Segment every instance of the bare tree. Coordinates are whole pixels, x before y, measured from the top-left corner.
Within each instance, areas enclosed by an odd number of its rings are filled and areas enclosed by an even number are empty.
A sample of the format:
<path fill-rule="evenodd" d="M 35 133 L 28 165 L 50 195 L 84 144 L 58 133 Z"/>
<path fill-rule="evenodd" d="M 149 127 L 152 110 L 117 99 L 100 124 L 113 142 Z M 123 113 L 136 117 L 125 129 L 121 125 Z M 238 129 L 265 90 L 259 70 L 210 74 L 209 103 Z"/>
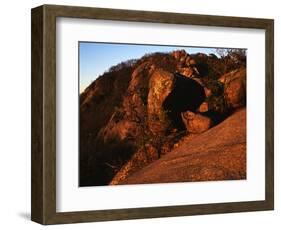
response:
<path fill-rule="evenodd" d="M 152 145 L 156 150 L 159 159 L 161 157 L 162 147 L 165 141 L 166 134 L 166 130 L 172 125 L 168 118 L 166 111 L 162 111 L 156 116 L 148 116 L 146 105 L 147 95 L 147 90 L 141 88 L 137 88 L 132 92 L 128 92 L 127 94 L 130 98 L 135 94 L 137 94 L 141 100 L 139 105 L 136 105 L 133 100 L 129 100 L 129 105 L 131 113 L 130 120 L 137 123 L 139 127 L 140 136 L 136 138 L 137 146 L 140 146 L 143 150 L 145 154 L 147 159 L 149 159 L 149 153 L 147 147 L 148 144 Z M 156 132 L 152 132 L 149 127 L 149 122 L 154 122 L 161 123 L 164 128 Z"/>
<path fill-rule="evenodd" d="M 139 105 L 136 105 L 134 101 L 132 100 L 128 100 L 129 107 L 130 113 L 131 111 L 130 121 L 137 123 L 139 127 L 140 137 L 136 137 L 135 139 L 137 146 L 141 147 L 144 151 L 145 155 L 148 161 L 149 155 L 146 144 L 147 145 L 149 143 L 149 139 L 150 135 L 148 127 L 148 118 L 146 109 L 145 105 L 146 103 L 145 101 L 146 97 L 142 94 L 146 93 L 144 89 L 138 88 L 133 91 L 128 91 L 126 95 L 130 98 L 132 98 L 134 94 L 137 94 L 140 98 Z"/>
<path fill-rule="evenodd" d="M 246 55 L 246 49 L 232 48 L 217 48 L 216 51 L 217 54 L 222 58 L 229 56 L 230 57 L 234 55 L 238 55 L 242 57 L 245 57 Z"/>

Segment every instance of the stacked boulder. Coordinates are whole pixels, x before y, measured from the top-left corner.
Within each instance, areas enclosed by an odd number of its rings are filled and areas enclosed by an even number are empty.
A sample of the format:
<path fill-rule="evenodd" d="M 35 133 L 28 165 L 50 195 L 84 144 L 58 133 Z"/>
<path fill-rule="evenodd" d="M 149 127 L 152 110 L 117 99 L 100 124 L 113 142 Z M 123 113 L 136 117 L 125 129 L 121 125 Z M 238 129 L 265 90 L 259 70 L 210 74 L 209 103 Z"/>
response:
<path fill-rule="evenodd" d="M 179 73 L 187 77 L 197 77 L 200 75 L 198 71 L 196 66 L 196 62 L 194 58 L 184 50 L 178 50 L 180 51 L 176 51 L 172 52 L 172 55 L 176 60 L 178 64 L 177 67 Z"/>

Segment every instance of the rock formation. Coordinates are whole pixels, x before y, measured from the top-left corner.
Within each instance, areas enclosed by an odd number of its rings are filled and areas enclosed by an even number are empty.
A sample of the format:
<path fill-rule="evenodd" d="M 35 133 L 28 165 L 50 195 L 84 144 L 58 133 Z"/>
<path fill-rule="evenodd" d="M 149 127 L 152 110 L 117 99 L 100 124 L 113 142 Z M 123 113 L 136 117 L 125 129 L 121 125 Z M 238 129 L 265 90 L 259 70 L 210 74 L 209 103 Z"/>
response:
<path fill-rule="evenodd" d="M 228 107 L 231 108 L 235 109 L 239 107 L 245 106 L 246 102 L 246 70 L 245 68 L 241 68 L 230 72 L 224 75 L 219 79 L 224 85 L 224 93 Z"/>
<path fill-rule="evenodd" d="M 176 148 L 160 159 L 152 163 L 120 182 L 122 184 L 136 184 L 162 182 L 160 183 L 175 182 L 197 181 L 218 180 L 223 180 L 246 179 L 246 109 L 239 110 L 220 124 L 204 133 L 193 137 L 182 143 L 180 147 Z"/>
<path fill-rule="evenodd" d="M 80 96 L 80 134 L 79 160 L 80 186 L 100 185 L 130 183 L 162 182 L 222 179 L 237 179 L 245 178 L 245 134 L 243 116 L 239 125 L 238 114 L 245 116 L 246 94 L 246 60 L 242 59 L 238 64 L 228 57 L 220 58 L 215 55 L 197 54 L 188 54 L 184 49 L 168 53 L 155 53 L 145 56 L 138 60 L 132 60 L 113 67 L 102 75 L 86 88 Z M 176 172 L 172 170 L 173 164 L 168 162 L 179 162 L 179 168 Z M 177 174 L 174 179 L 165 174 L 169 173 Z M 165 173 L 165 164 L 169 164 Z M 179 161 L 175 157 L 179 157 Z"/>
<path fill-rule="evenodd" d="M 199 113 L 196 114 L 190 111 L 187 111 L 181 114 L 183 122 L 184 122 L 186 129 L 189 133 L 201 133 L 207 130 L 212 126 L 212 122 L 211 118 L 204 116 Z"/>

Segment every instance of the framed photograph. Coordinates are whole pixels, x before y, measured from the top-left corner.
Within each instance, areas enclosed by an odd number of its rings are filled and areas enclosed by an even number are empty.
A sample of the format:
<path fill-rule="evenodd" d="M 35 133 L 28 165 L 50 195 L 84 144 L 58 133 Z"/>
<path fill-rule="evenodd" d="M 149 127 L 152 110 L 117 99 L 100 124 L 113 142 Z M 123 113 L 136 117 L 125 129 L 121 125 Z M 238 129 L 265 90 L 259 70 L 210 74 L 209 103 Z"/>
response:
<path fill-rule="evenodd" d="M 50 5 L 44 5 L 32 9 L 32 200 L 31 220 L 43 224 L 55 224 L 208 214 L 266 210 L 273 210 L 274 206 L 274 42 L 274 21 L 270 19 L 247 18 L 109 9 Z"/>

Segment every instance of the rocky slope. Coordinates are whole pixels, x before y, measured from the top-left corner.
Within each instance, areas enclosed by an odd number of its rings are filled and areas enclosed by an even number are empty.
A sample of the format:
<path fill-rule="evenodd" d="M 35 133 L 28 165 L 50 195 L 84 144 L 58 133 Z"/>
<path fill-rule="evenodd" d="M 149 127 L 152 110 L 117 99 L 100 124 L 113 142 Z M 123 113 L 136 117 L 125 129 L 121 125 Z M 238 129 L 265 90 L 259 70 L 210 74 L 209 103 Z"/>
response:
<path fill-rule="evenodd" d="M 202 141 L 201 145 L 205 146 L 209 142 L 216 143 L 218 128 L 234 116 L 236 111 L 246 106 L 246 65 L 244 57 L 231 54 L 221 59 L 214 55 L 206 55 L 201 53 L 189 55 L 183 50 L 168 53 L 157 53 L 146 55 L 138 60 L 131 60 L 113 67 L 90 85 L 86 89 L 80 96 L 80 186 L 132 183 L 138 183 L 133 175 L 143 175 L 139 181 L 141 183 L 146 183 L 148 174 L 155 175 L 149 182 L 158 182 L 173 181 L 170 176 L 165 179 L 161 176 L 154 173 L 164 166 L 161 162 L 169 156 L 178 155 L 174 152 L 181 149 L 182 153 L 192 153 L 189 158 L 185 157 L 178 165 L 181 170 L 177 171 L 179 181 L 191 180 L 187 175 L 199 175 L 193 180 L 224 179 L 237 179 L 245 177 L 242 155 L 243 146 L 233 146 L 228 150 L 216 154 L 208 149 L 202 152 L 199 143 L 196 138 Z M 214 164 L 205 166 L 205 161 L 219 162 L 217 158 L 226 159 L 226 151 L 230 152 L 227 160 L 233 159 L 234 165 L 238 156 L 240 168 L 230 168 L 224 172 L 221 168 L 224 162 L 217 166 L 221 171 L 214 172 Z M 219 137 L 228 136 L 228 132 L 233 134 L 235 127 L 221 128 Z M 242 143 L 242 138 L 233 136 L 233 142 Z M 196 161 L 202 161 L 197 168 L 190 166 Z M 239 134 L 245 138 L 245 130 L 241 127 Z M 147 170 L 155 165 L 155 172 Z M 240 125 L 244 125 L 242 116 Z M 212 131 L 213 135 L 205 135 Z M 189 165 L 188 171 L 183 169 Z M 195 148 L 198 153 L 194 155 Z M 208 173 L 214 176 L 207 176 Z"/>
<path fill-rule="evenodd" d="M 182 141 L 179 147 L 174 148 L 170 153 L 133 174 L 120 183 L 124 184 L 156 183 L 196 181 L 219 180 L 246 179 L 246 109 L 240 109 L 220 124 L 204 133 Z"/>

